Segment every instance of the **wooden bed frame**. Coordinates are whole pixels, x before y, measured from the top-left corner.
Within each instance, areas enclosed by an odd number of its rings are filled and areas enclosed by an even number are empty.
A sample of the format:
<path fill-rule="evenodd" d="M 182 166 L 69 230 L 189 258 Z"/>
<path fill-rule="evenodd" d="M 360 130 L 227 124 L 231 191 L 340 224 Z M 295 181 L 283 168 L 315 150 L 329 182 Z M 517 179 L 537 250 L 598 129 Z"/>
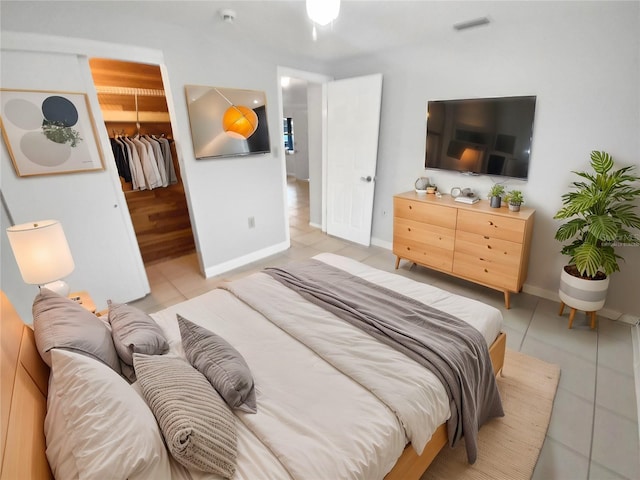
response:
<path fill-rule="evenodd" d="M 0 335 L 1 349 L 0 359 L 1 363 L 1 395 L 0 399 L 1 421 L 0 447 L 2 454 L 0 476 L 1 480 L 24 479 L 32 479 L 36 480 L 53 478 L 45 453 L 44 421 L 46 412 L 49 368 L 41 359 L 36 347 L 33 330 L 24 324 L 3 291 L 1 297 Z"/>
<path fill-rule="evenodd" d="M 0 399 L 1 423 L 0 449 L 2 456 L 1 461 L 0 480 L 28 479 L 40 480 L 53 478 L 45 453 L 46 447 L 44 432 L 44 422 L 46 411 L 49 368 L 42 360 L 37 350 L 32 328 L 24 324 L 8 299 L 2 291 L 0 324 L 1 342 L 1 395 Z M 386 475 L 385 480 L 418 480 L 439 452 L 448 442 L 446 424 L 442 424 L 436 431 L 420 456 L 408 445 L 392 470 Z M 506 343 L 506 335 L 502 332 L 490 348 L 490 354 L 495 374 L 501 371 L 504 363 Z"/>

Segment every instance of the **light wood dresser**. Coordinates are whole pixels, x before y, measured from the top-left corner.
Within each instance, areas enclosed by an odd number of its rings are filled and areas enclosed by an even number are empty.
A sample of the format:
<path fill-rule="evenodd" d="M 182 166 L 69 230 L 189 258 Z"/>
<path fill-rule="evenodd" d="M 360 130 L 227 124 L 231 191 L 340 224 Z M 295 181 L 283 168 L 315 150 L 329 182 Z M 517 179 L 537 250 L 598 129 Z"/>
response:
<path fill-rule="evenodd" d="M 510 292 L 520 292 L 526 278 L 535 209 L 523 207 L 519 212 L 510 212 L 507 207 L 491 208 L 488 201 L 482 200 L 472 205 L 456 202 L 449 194 L 438 198 L 434 195 L 419 195 L 414 192 L 407 192 L 394 196 L 394 226 L 393 251 L 397 258 L 395 268 L 399 267 L 400 260 L 404 259 L 440 271 L 504 292 L 505 306 L 510 309 Z"/>

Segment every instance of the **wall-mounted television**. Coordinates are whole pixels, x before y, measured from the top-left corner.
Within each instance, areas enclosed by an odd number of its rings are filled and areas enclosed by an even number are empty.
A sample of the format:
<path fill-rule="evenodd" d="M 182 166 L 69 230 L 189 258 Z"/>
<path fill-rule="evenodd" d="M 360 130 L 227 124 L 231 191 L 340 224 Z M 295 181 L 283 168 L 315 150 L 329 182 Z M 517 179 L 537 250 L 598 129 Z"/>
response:
<path fill-rule="evenodd" d="M 449 170 L 472 174 L 482 174 L 527 179 L 530 159 L 536 100 L 536 96 L 515 96 L 507 97 L 427 101 L 427 124 L 425 162 L 425 168 Z"/>

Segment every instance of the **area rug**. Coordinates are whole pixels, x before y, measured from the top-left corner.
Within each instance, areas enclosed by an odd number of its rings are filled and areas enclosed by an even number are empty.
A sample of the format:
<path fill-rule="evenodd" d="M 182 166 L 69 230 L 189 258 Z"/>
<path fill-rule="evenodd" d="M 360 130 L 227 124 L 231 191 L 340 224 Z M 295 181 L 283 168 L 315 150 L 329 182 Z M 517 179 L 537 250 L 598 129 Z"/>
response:
<path fill-rule="evenodd" d="M 453 450 L 446 445 L 420 479 L 423 480 L 503 480 L 530 479 L 544 441 L 548 427 L 560 375 L 559 367 L 507 348 L 502 376 L 497 377 L 505 414 L 503 418 L 492 419 L 481 428 L 478 439 L 478 459 L 472 466 L 467 463 L 464 443 L 460 442 Z"/>

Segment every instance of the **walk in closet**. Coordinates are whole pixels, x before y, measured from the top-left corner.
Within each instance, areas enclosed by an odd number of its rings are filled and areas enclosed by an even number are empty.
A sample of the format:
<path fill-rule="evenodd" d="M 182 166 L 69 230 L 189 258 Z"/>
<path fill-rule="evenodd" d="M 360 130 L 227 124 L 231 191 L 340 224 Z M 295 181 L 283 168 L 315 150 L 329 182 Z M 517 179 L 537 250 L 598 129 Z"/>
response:
<path fill-rule="evenodd" d="M 159 66 L 94 58 L 90 60 L 91 70 L 105 124 L 110 140 L 122 186 L 144 263 L 148 264 L 194 252 L 195 247 L 186 200 L 174 143 L 162 78 Z"/>

